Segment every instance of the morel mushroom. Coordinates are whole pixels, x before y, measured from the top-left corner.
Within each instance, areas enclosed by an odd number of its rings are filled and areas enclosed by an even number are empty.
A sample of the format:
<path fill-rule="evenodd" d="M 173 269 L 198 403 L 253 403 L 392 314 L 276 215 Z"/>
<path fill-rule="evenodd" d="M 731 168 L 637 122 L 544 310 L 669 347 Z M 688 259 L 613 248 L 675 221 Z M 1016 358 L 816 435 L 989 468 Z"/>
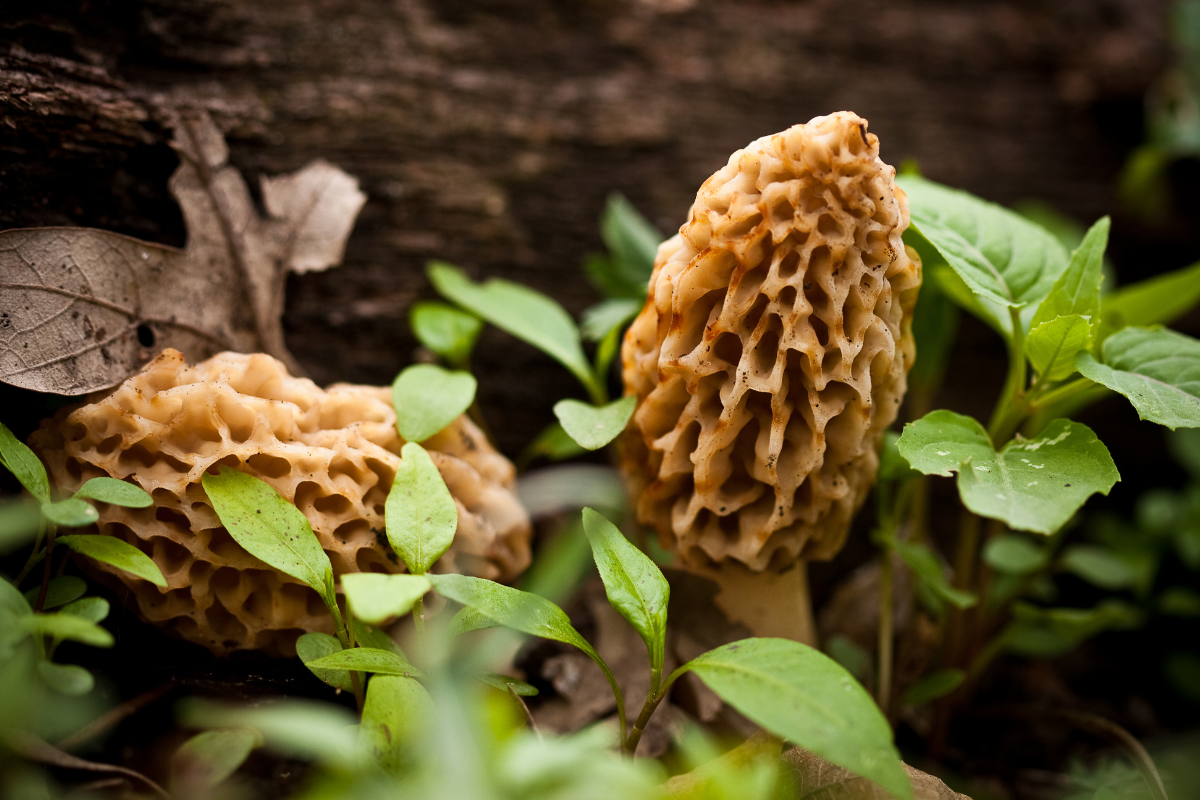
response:
<path fill-rule="evenodd" d="M 333 631 L 330 616 L 315 591 L 247 554 L 222 526 L 202 486 L 201 477 L 214 464 L 228 465 L 263 479 L 304 512 L 331 561 L 335 575 L 351 572 L 400 572 L 404 566 L 389 549 L 384 532 L 384 503 L 393 481 L 402 445 L 388 388 L 340 384 L 322 390 L 309 380 L 291 377 L 281 362 L 269 356 L 224 353 L 190 368 L 177 350 L 167 350 L 101 401 L 57 414 L 30 437 L 59 489 L 68 494 L 94 476 L 132 480 L 153 495 L 154 507 L 134 510 L 99 503 L 101 533 L 116 536 L 142 549 L 159 565 L 167 580 L 168 590 L 101 564 L 89 564 L 105 582 L 119 582 L 130 589 L 141 617 L 220 654 L 252 648 L 275 654 L 293 654 L 295 639 L 306 630 Z M 494 450 L 476 426 L 464 416 L 423 444 L 442 474 L 458 507 L 459 523 L 452 548 L 442 557 L 435 571 L 458 571 L 500 580 L 516 577 L 529 564 L 531 526 L 513 491 L 515 472 L 510 462 Z"/>
<path fill-rule="evenodd" d="M 626 393 L 638 396 L 638 406 L 622 443 L 624 468 L 636 500 L 637 514 L 689 568 L 714 577 L 725 589 L 718 599 L 727 613 L 759 633 L 813 640 L 803 561 L 831 557 L 843 544 L 850 521 L 875 479 L 879 438 L 896 417 L 914 356 L 911 317 L 921 279 L 919 258 L 900 241 L 909 219 L 905 196 L 894 184 L 895 170 L 878 159 L 878 141 L 858 115 L 842 111 L 753 142 L 704 183 L 680 233 L 659 246 L 646 305 L 625 336 L 622 353 Z"/>

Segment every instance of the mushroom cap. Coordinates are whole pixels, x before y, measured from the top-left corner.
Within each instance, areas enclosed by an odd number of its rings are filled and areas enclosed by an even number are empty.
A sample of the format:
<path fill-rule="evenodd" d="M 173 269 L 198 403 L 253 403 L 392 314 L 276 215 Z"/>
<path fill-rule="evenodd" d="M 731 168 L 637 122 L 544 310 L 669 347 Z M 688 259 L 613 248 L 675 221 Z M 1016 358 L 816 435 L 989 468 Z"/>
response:
<path fill-rule="evenodd" d="M 638 407 L 622 440 L 622 462 L 641 522 L 657 529 L 663 546 L 676 551 L 685 565 L 714 566 L 732 558 L 757 571 L 786 569 L 797 559 L 829 558 L 842 546 L 851 517 L 866 496 L 877 470 L 877 447 L 884 431 L 895 420 L 915 354 L 910 321 L 921 279 L 919 258 L 900 241 L 909 219 L 905 195 L 894 183 L 895 170 L 878 159 L 878 140 L 856 114 L 841 111 L 757 140 L 738 152 L 700 188 L 686 224 L 658 250 L 645 307 L 627 332 L 622 351 L 625 392 L 638 397 Z"/>
<path fill-rule="evenodd" d="M 155 505 L 141 510 L 98 503 L 100 533 L 127 540 L 152 558 L 167 578 L 166 590 L 109 566 L 81 559 L 100 579 L 128 587 L 142 618 L 222 655 L 243 648 L 292 655 L 296 638 L 305 631 L 333 632 L 331 616 L 314 590 L 247 553 L 222 526 L 202 486 L 201 477 L 214 464 L 226 465 L 263 479 L 305 514 L 338 575 L 350 572 L 404 572 L 404 565 L 389 548 L 384 530 L 384 504 L 394 478 L 402 445 L 388 388 L 339 384 L 324 390 L 309 380 L 290 376 L 281 362 L 267 355 L 224 353 L 191 367 L 177 350 L 166 350 L 140 372 L 95 403 L 58 413 L 30 437 L 60 491 L 70 494 L 92 477 L 107 476 L 134 482 L 151 494 Z M 531 525 L 514 492 L 515 470 L 470 420 L 463 416 L 424 443 L 455 499 L 459 521 L 453 545 L 434 568 L 501 580 L 514 578 L 529 565 Z"/>

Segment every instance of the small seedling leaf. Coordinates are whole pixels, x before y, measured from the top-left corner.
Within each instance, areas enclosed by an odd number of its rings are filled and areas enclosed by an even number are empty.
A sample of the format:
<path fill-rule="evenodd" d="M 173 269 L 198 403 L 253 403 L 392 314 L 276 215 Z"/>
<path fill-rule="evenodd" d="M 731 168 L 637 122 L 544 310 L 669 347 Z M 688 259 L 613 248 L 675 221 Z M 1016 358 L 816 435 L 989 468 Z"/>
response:
<path fill-rule="evenodd" d="M 377 674 L 368 685 L 360 729 L 360 737 L 364 747 L 384 770 L 397 776 L 410 766 L 414 748 L 435 717 L 435 711 L 432 699 L 423 686 L 412 678 Z"/>
<path fill-rule="evenodd" d="M 918 579 L 935 597 L 960 609 L 970 608 L 976 604 L 977 600 L 976 596 L 970 592 L 952 587 L 947 580 L 937 557 L 931 549 L 925 545 L 913 542 L 902 541 L 895 544 L 897 553 Z"/>
<path fill-rule="evenodd" d="M 134 508 L 144 508 L 153 505 L 153 498 L 144 490 L 135 484 L 107 477 L 97 477 L 89 480 L 75 493 L 74 498 L 88 498 L 120 506 Z"/>
<path fill-rule="evenodd" d="M 522 454 L 521 459 L 527 463 L 538 457 L 544 457 L 552 461 L 558 461 L 568 459 L 586 452 L 566 431 L 561 424 L 556 420 L 541 431 L 534 441 L 530 443 Z"/>
<path fill-rule="evenodd" d="M 468 408 L 474 400 L 477 384 L 475 378 L 466 372 L 447 370 L 435 365 L 417 364 L 408 367 L 399 373 L 393 384 L 392 395 L 399 433 L 407 442 L 422 442 L 443 430 Z"/>
<path fill-rule="evenodd" d="M 1004 534 L 991 539 L 983 546 L 983 561 L 996 571 L 1013 575 L 1025 575 L 1042 569 L 1048 565 L 1048 557 L 1045 550 L 1022 536 L 1011 534 Z"/>
<path fill-rule="evenodd" d="M 33 497 L 43 504 L 50 501 L 49 481 L 45 468 L 30 448 L 18 439 L 4 424 L 0 422 L 0 463 L 10 471 Z"/>
<path fill-rule="evenodd" d="M 264 737 L 258 730 L 248 727 L 203 731 L 185 741 L 174 753 L 171 760 L 171 787 L 211 788 L 229 778 L 245 761 L 253 750 L 264 745 Z"/>
<path fill-rule="evenodd" d="M 63 575 L 51 579 L 48 585 L 46 594 L 43 604 L 43 610 L 47 610 L 68 604 L 82 597 L 88 588 L 85 581 L 75 576 Z M 35 603 L 40 590 L 40 586 L 36 586 L 25 592 L 24 597 L 31 606 Z"/>
<path fill-rule="evenodd" d="M 160 587 L 167 587 L 167 582 L 159 567 L 146 554 L 123 540 L 107 535 L 92 534 L 60 536 L 57 542 L 85 556 L 125 571 L 149 581 Z"/>
<path fill-rule="evenodd" d="M 1141 580 L 1141 575 L 1132 565 L 1108 549 L 1096 545 L 1082 544 L 1074 544 L 1064 549 L 1059 561 L 1062 568 L 1102 589 L 1115 590 L 1135 588 Z"/>
<path fill-rule="evenodd" d="M 180 724 L 190 727 L 225 728 L 252 727 L 262 734 L 267 746 L 285 755 L 351 769 L 359 766 L 355 715 L 348 709 L 326 702 L 302 700 L 287 700 L 250 708 L 190 699 L 180 704 Z"/>
<path fill-rule="evenodd" d="M 484 323 L 480 318 L 448 304 L 437 301 L 421 301 L 411 307 L 408 318 L 411 329 L 420 343 L 450 364 L 458 368 L 465 368 Z"/>
<path fill-rule="evenodd" d="M 481 673 L 473 676 L 480 682 L 506 693 L 510 691 L 519 696 L 535 696 L 539 693 L 537 688 L 526 682 L 509 676 L 496 673 Z"/>
<path fill-rule="evenodd" d="M 102 622 L 108 615 L 110 610 L 109 602 L 105 599 L 97 597 L 86 597 L 67 604 L 60 609 L 60 613 L 73 615 L 94 623 Z"/>
<path fill-rule="evenodd" d="M 321 595 L 327 606 L 336 605 L 336 598 L 329 594 L 326 576 L 332 569 L 331 564 L 303 513 L 262 480 L 230 468 L 222 468 L 219 474 L 205 473 L 201 482 L 222 523 L 237 542 L 252 555 L 269 565 L 307 584 Z"/>
<path fill-rule="evenodd" d="M 670 587 L 661 570 L 623 535 L 606 517 L 590 508 L 584 508 L 583 513 L 583 527 L 592 549 L 593 556 L 610 604 L 632 625 L 646 644 L 652 670 L 661 671 L 664 661 L 667 615 Z"/>
<path fill-rule="evenodd" d="M 1200 261 L 1187 267 L 1122 287 L 1104 297 L 1102 303 L 1102 313 L 1105 318 L 1112 318 L 1117 327 L 1169 324 L 1194 307 L 1200 300 Z"/>
<path fill-rule="evenodd" d="M 1088 319 L 1079 315 L 1065 315 L 1041 324 L 1035 322 L 1025 342 L 1025 353 L 1033 367 L 1043 380 L 1056 381 L 1064 379 L 1076 371 L 1075 361 L 1077 354 L 1089 350 L 1092 340 L 1092 326 Z"/>
<path fill-rule="evenodd" d="M 409 442 L 404 445 L 392 488 L 385 503 L 385 518 L 387 535 L 393 549 L 404 561 L 411 573 L 418 575 L 426 573 L 445 552 L 452 542 L 458 525 L 457 507 L 440 473 L 427 452 L 418 444 Z"/>
<path fill-rule="evenodd" d="M 352 649 L 340 651 L 314 660 L 306 665 L 310 669 L 359 671 L 387 675 L 423 678 L 422 673 L 413 666 L 402 656 L 390 650 L 364 647 L 357 647 Z"/>
<path fill-rule="evenodd" d="M 352 685 L 349 672 L 341 670 L 313 668 L 311 662 L 341 651 L 342 647 L 338 639 L 330 634 L 318 632 L 309 632 L 300 636 L 296 643 L 297 654 L 304 664 L 318 679 L 335 688 L 345 691 L 351 691 Z"/>
<path fill-rule="evenodd" d="M 0 555 L 5 554 L 33 539 L 42 521 L 40 502 L 30 498 L 16 498 L 0 503 Z"/>
<path fill-rule="evenodd" d="M 722 699 L 768 731 L 880 785 L 899 800 L 912 800 L 912 789 L 893 741 L 891 728 L 868 693 L 841 665 L 813 648 L 785 639 L 763 638 L 738 641 L 707 652 L 679 669 L 695 672 Z"/>
<path fill-rule="evenodd" d="M 555 404 L 553 410 L 563 428 L 572 439 L 587 450 L 596 450 L 612 441 L 623 431 L 637 404 L 637 397 L 629 396 L 602 406 L 596 406 L 575 400 L 562 400 Z"/>
<path fill-rule="evenodd" d="M 1079 353 L 1075 366 L 1084 376 L 1127 397 L 1137 410 L 1140 418 L 1174 429 L 1200 427 L 1200 341 L 1168 329 L 1156 328 L 1125 328 L 1104 341 L 1102 364 L 1089 353 Z"/>
<path fill-rule="evenodd" d="M 379 624 L 388 619 L 408 613 L 415 602 L 431 589 L 432 585 L 424 575 L 361 573 L 349 573 L 342 576 L 342 586 L 353 616 L 370 624 Z"/>
<path fill-rule="evenodd" d="M 70 696 L 79 696 L 84 695 L 91 691 L 95 684 L 94 678 L 90 672 L 81 666 L 75 665 L 59 664 L 47 661 L 40 661 L 37 666 L 38 675 L 48 687 L 59 693 Z"/>
<path fill-rule="evenodd" d="M 966 677 L 966 673 L 960 669 L 942 669 L 929 674 L 910 687 L 904 694 L 903 703 L 907 706 L 921 706 L 947 695 L 960 685 Z"/>
<path fill-rule="evenodd" d="M 1085 425 L 1062 419 L 1053 420 L 1037 438 L 1012 440 L 997 454 L 984 428 L 975 419 L 940 409 L 906 426 L 896 446 L 914 468 L 926 474 L 949 476 L 958 472 L 957 486 L 965 506 L 976 514 L 1005 521 L 1011 528 L 1049 534 L 1060 528 L 1093 493 L 1107 494 L 1120 477 L 1107 449 Z"/>
<path fill-rule="evenodd" d="M 36 613 L 26 619 L 25 624 L 32 633 L 53 637 L 57 639 L 70 640 L 97 647 L 112 647 L 114 640 L 111 633 L 86 619 L 69 613 L 61 612 L 52 614 Z"/>
<path fill-rule="evenodd" d="M 601 341 L 612 331 L 634 318 L 641 309 L 643 304 L 640 300 L 628 298 L 608 299 L 585 310 L 582 316 L 580 328 L 584 338 L 590 341 L 597 342 Z"/>
<path fill-rule="evenodd" d="M 659 231 L 646 220 L 624 196 L 615 193 L 608 196 L 605 210 L 600 222 L 601 235 L 609 251 L 607 262 L 609 272 L 608 279 L 598 286 L 612 296 L 640 298 L 645 296 L 658 246 L 664 238 Z"/>
<path fill-rule="evenodd" d="M 1093 323 L 1099 320 L 1101 300 L 1100 290 L 1103 279 L 1103 262 L 1111 222 L 1107 216 L 1095 223 L 1072 254 L 1067 268 L 1056 280 L 1048 296 L 1040 304 L 1030 324 L 1031 331 L 1059 317 L 1075 315 L 1083 316 Z"/>
<path fill-rule="evenodd" d="M 452 619 L 449 628 L 451 635 L 458 635 L 475 631 L 499 627 L 500 623 L 488 617 L 474 607 L 464 606 L 455 615 Z"/>
<path fill-rule="evenodd" d="M 93 524 L 98 521 L 99 515 L 95 508 L 83 500 L 75 498 L 68 499 L 56 502 L 46 502 L 42 504 L 41 511 L 47 520 L 63 527 L 81 527 Z"/>

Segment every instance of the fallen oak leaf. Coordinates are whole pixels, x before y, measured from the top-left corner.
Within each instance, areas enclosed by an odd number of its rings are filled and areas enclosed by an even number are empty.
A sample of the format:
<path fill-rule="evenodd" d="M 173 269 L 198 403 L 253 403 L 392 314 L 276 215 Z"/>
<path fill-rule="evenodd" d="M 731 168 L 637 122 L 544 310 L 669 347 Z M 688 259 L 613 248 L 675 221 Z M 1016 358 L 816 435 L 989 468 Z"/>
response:
<path fill-rule="evenodd" d="M 196 362 L 224 350 L 269 352 L 300 372 L 284 343 L 281 321 L 286 273 L 321 270 L 340 263 L 350 230 L 365 199 L 354 178 L 321 160 L 294 174 L 263 179 L 263 194 L 269 217 L 258 214 L 242 176 L 228 162 L 228 149 L 220 132 L 206 115 L 177 122 L 174 145 L 182 160 L 168 186 L 179 203 L 190 235 L 184 250 L 143 242 L 110 232 L 76 227 L 0 231 L 0 381 L 35 390 L 75 396 L 110 387 L 130 376 L 165 347 L 174 347 Z"/>

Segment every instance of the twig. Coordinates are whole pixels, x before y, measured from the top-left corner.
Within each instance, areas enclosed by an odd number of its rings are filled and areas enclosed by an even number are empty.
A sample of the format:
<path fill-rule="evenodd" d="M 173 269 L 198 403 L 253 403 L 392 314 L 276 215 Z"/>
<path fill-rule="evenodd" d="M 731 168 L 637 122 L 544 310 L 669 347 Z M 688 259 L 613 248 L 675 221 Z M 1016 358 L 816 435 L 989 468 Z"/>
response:
<path fill-rule="evenodd" d="M 120 766 L 89 761 L 69 754 L 26 731 L 12 730 L 5 734 L 4 743 L 16 753 L 31 760 L 62 768 L 98 772 L 114 773 L 134 778 L 143 783 L 160 797 L 170 800 L 170 795 L 160 786 L 152 780 L 139 772 Z"/>
<path fill-rule="evenodd" d="M 1168 800 L 1164 784 L 1151 757 L 1142 744 L 1126 729 L 1113 721 L 1089 712 L 1069 709 L 1057 709 L 1050 712 L 1054 715 L 1070 721 L 1081 729 L 1107 739 L 1124 751 L 1139 769 L 1155 800 Z"/>
<path fill-rule="evenodd" d="M 508 691 L 516 700 L 522 708 L 528 726 L 538 738 L 539 742 L 544 742 L 544 739 L 530 710 L 522 697 L 515 691 L 514 687 L 510 684 L 508 687 Z"/>
<path fill-rule="evenodd" d="M 178 685 L 176 679 L 172 679 L 163 684 L 131 699 L 112 709 L 81 729 L 57 742 L 55 746 L 63 750 L 69 750 L 85 742 L 166 695 Z"/>

